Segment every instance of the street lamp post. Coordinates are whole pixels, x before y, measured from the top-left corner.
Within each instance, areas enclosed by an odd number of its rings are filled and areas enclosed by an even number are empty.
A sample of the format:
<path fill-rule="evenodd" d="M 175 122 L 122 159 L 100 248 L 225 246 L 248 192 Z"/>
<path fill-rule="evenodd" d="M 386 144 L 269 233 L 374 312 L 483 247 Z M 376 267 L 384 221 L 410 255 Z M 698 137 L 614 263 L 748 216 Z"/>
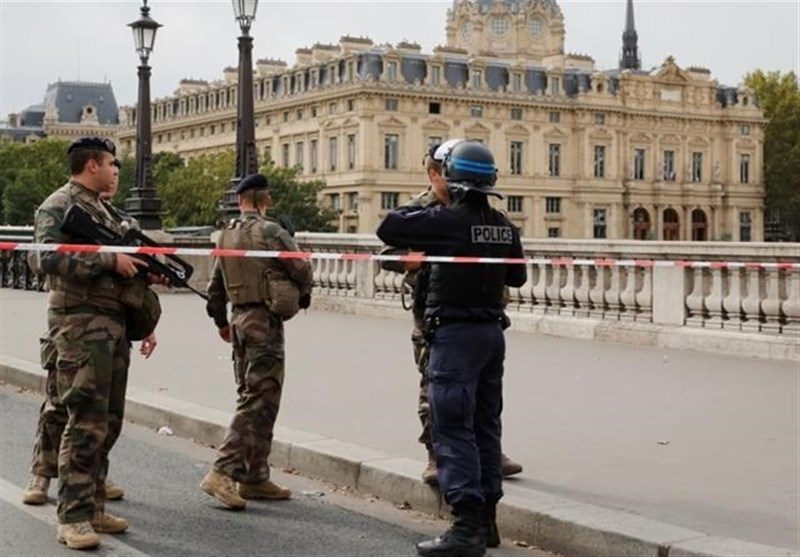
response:
<path fill-rule="evenodd" d="M 258 0 L 233 0 L 235 17 L 239 24 L 241 32 L 238 42 L 239 55 L 238 80 L 236 161 L 235 175 L 223 197 L 221 207 L 224 219 L 235 217 L 239 212 L 236 198 L 235 189 L 238 184 L 245 176 L 257 172 L 258 164 L 255 140 L 255 128 L 253 87 L 252 48 L 253 40 L 249 33 L 256 14 Z"/>
<path fill-rule="evenodd" d="M 140 59 L 138 70 L 139 86 L 138 95 L 135 170 L 134 185 L 131 192 L 131 197 L 126 200 L 125 209 L 137 219 L 144 230 L 160 230 L 162 226 L 161 217 L 161 200 L 157 195 L 152 179 L 152 146 L 151 127 L 150 82 L 151 69 L 148 63 L 149 56 L 153 49 L 156 32 L 161 25 L 149 17 L 149 9 L 147 0 L 143 0 L 139 19 L 127 25 L 133 29 L 135 47 Z"/>

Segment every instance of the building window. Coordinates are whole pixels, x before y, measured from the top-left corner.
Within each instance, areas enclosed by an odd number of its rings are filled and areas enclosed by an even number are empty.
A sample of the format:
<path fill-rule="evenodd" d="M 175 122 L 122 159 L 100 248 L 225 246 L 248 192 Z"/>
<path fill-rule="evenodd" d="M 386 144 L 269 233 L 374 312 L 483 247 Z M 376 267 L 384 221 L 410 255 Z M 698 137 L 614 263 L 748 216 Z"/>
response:
<path fill-rule="evenodd" d="M 698 152 L 692 152 L 692 182 L 702 182 L 702 177 L 703 154 Z"/>
<path fill-rule="evenodd" d="M 675 154 L 673 150 L 667 150 L 663 152 L 663 181 L 669 181 L 674 182 L 676 178 L 675 167 Z"/>
<path fill-rule="evenodd" d="M 429 105 L 429 114 L 440 114 L 441 112 L 441 103 L 437 102 L 430 102 Z"/>
<path fill-rule="evenodd" d="M 602 126 L 604 126 L 606 121 L 606 115 L 603 113 L 594 113 L 594 121 L 595 125 Z"/>
<path fill-rule="evenodd" d="M 356 161 L 356 137 L 353 133 L 348 136 L 348 169 L 354 169 Z"/>
<path fill-rule="evenodd" d="M 386 134 L 384 138 L 384 169 L 397 170 L 398 164 L 399 136 L 396 134 Z"/>
<path fill-rule="evenodd" d="M 554 177 L 560 177 L 560 168 L 561 148 L 561 144 L 549 144 L 549 176 Z"/>
<path fill-rule="evenodd" d="M 509 213 L 521 213 L 523 210 L 523 196 L 508 196 L 507 201 L 507 209 Z"/>
<path fill-rule="evenodd" d="M 634 153 L 634 157 L 633 180 L 645 180 L 645 149 L 635 149 Z"/>
<path fill-rule="evenodd" d="M 551 111 L 549 114 L 549 119 L 550 123 L 559 123 L 560 121 L 560 114 L 559 112 Z"/>
<path fill-rule="evenodd" d="M 739 220 L 740 222 L 740 241 L 744 242 L 748 242 L 752 241 L 752 216 L 750 212 L 741 212 Z"/>
<path fill-rule="evenodd" d="M 288 143 L 284 143 L 283 145 L 282 143 L 282 163 L 284 167 L 288 167 L 289 165 L 289 145 Z"/>
<path fill-rule="evenodd" d="M 605 178 L 606 146 L 599 145 L 595 145 L 594 148 L 594 177 L 599 178 Z"/>
<path fill-rule="evenodd" d="M 398 111 L 398 109 L 399 103 L 397 99 L 391 98 L 389 98 L 385 100 L 385 110 L 390 111 Z"/>
<path fill-rule="evenodd" d="M 331 103 L 329 103 L 329 114 L 335 114 L 337 111 L 337 103 L 333 102 Z"/>
<path fill-rule="evenodd" d="M 552 77 L 550 81 L 550 92 L 552 96 L 560 96 L 560 78 L 556 77 Z"/>
<path fill-rule="evenodd" d="M 315 138 L 310 141 L 310 173 L 317 173 L 318 163 L 318 142 Z"/>
<path fill-rule="evenodd" d="M 311 108 L 311 117 L 316 119 L 318 110 L 316 106 L 315 106 Z M 266 122 L 269 123 L 269 122 L 270 121 Z"/>
<path fill-rule="evenodd" d="M 352 192 L 348 194 L 348 206 L 349 210 L 354 211 L 358 210 L 358 192 Z"/>
<path fill-rule="evenodd" d="M 387 65 L 386 73 L 388 81 L 395 81 L 397 78 L 397 62 L 389 62 Z"/>
<path fill-rule="evenodd" d="M 443 141 L 442 137 L 438 136 L 432 136 L 428 138 L 428 149 L 429 149 L 435 145 L 438 146 L 439 144 L 440 146 Z"/>
<path fill-rule="evenodd" d="M 266 146 L 264 152 L 264 158 L 266 162 L 271 162 L 272 160 L 272 153 L 271 146 Z"/>
<path fill-rule="evenodd" d="M 271 125 L 271 115 L 266 115 L 265 118 L 265 125 L 267 126 Z"/>
<path fill-rule="evenodd" d="M 522 90 L 522 75 L 517 73 L 512 75 L 512 91 L 515 92 L 521 92 Z"/>
<path fill-rule="evenodd" d="M 561 197 L 545 197 L 545 209 L 547 214 L 561 214 Z"/>
<path fill-rule="evenodd" d="M 561 236 L 561 231 L 560 227 L 549 227 L 548 230 L 548 238 L 560 238 Z"/>
<path fill-rule="evenodd" d="M 341 210 L 341 196 L 338 194 L 331 194 L 329 197 L 330 201 L 329 205 L 331 209 L 337 212 Z"/>
<path fill-rule="evenodd" d="M 431 84 L 434 86 L 438 86 L 441 81 L 441 66 L 431 66 Z"/>
<path fill-rule="evenodd" d="M 300 121 L 303 119 L 303 110 L 297 110 L 296 114 L 296 118 L 299 122 Z"/>
<path fill-rule="evenodd" d="M 390 192 L 381 192 L 381 210 L 391 210 L 396 208 L 399 204 L 399 194 Z"/>
<path fill-rule="evenodd" d="M 351 99 L 347 101 L 347 110 L 351 112 L 354 111 L 355 107 L 355 101 Z"/>
<path fill-rule="evenodd" d="M 329 140 L 329 159 L 330 163 L 329 166 L 330 171 L 336 171 L 337 167 L 338 151 L 338 138 L 332 136 Z"/>
<path fill-rule="evenodd" d="M 740 183 L 744 184 L 748 184 L 750 182 L 749 178 L 750 172 L 750 154 L 741 154 L 740 157 Z"/>
<path fill-rule="evenodd" d="M 523 142 L 519 141 L 512 141 L 510 144 L 510 171 L 512 175 L 521 175 L 522 173 Z"/>
<path fill-rule="evenodd" d="M 607 232 L 606 209 L 593 209 L 593 237 L 596 239 L 603 239 L 607 237 Z"/>
<path fill-rule="evenodd" d="M 472 88 L 476 90 L 482 88 L 482 74 L 481 70 L 472 70 Z"/>
<path fill-rule="evenodd" d="M 305 172 L 304 159 L 304 146 L 303 142 L 296 142 L 296 155 L 295 164 L 300 167 L 302 172 Z"/>
<path fill-rule="evenodd" d="M 510 111 L 510 119 L 512 120 L 521 121 L 523 118 L 523 110 L 520 108 L 512 108 Z"/>
<path fill-rule="evenodd" d="M 284 111 L 283 114 L 283 121 L 284 123 L 288 122 L 289 118 L 289 113 L 288 111 Z"/>
<path fill-rule="evenodd" d="M 741 135 L 745 136 L 749 136 L 751 133 L 751 126 L 748 124 L 742 124 L 740 127 L 740 131 Z"/>
<path fill-rule="evenodd" d="M 470 113 L 471 117 L 477 118 L 481 118 L 483 114 L 483 107 L 479 105 L 473 105 L 471 106 L 470 107 Z"/>

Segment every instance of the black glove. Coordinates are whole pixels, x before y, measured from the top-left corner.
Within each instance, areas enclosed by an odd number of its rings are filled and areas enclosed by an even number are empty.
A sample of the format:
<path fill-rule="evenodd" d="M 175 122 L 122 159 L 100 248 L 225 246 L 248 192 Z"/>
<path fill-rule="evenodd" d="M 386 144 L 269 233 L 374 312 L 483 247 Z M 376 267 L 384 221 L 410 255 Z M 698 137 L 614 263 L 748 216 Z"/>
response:
<path fill-rule="evenodd" d="M 298 304 L 300 309 L 307 309 L 310 307 L 311 299 L 311 295 L 310 293 L 308 294 L 304 294 L 299 297 L 299 301 Z"/>

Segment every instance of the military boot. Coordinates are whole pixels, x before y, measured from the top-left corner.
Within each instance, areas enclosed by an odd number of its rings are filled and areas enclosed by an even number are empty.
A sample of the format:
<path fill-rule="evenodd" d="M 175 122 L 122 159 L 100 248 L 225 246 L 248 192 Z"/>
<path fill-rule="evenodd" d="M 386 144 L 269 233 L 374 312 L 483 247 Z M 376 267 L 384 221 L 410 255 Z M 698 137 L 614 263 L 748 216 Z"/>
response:
<path fill-rule="evenodd" d="M 490 504 L 486 503 L 484 507 L 482 515 L 485 535 L 486 545 L 487 548 L 494 548 L 499 547 L 501 542 L 496 520 L 496 504 Z"/>
<path fill-rule="evenodd" d="M 42 505 L 46 503 L 47 499 L 47 494 L 49 487 L 50 479 L 46 477 L 37 475 L 31 475 L 23 493 L 22 502 L 29 505 Z"/>
<path fill-rule="evenodd" d="M 480 505 L 474 504 L 463 504 L 453 506 L 454 521 L 452 525 L 443 535 L 431 540 L 418 543 L 416 547 L 419 555 L 423 557 L 484 557 L 486 545 L 482 520 L 482 509 Z"/>
<path fill-rule="evenodd" d="M 72 549 L 91 549 L 100 545 L 100 537 L 93 529 L 89 521 L 82 521 L 82 522 L 63 524 L 59 524 L 57 530 L 57 540 Z"/>
<path fill-rule="evenodd" d="M 421 475 L 423 482 L 434 487 L 438 485 L 438 473 L 436 457 L 432 446 L 427 446 L 428 459 L 427 464 Z"/>
<path fill-rule="evenodd" d="M 105 488 L 106 500 L 119 500 L 123 498 L 125 494 L 125 490 L 109 481 L 106 481 Z"/>
<path fill-rule="evenodd" d="M 213 469 L 209 471 L 200 484 L 201 489 L 227 506 L 234 509 L 244 509 L 246 505 L 246 501 L 238 495 L 233 479 Z"/>
<path fill-rule="evenodd" d="M 238 493 L 244 499 L 285 500 L 291 498 L 291 490 L 287 488 L 277 485 L 268 479 L 257 483 L 238 483 Z"/>
<path fill-rule="evenodd" d="M 501 456 L 501 463 L 502 473 L 503 477 L 507 477 L 515 475 L 521 473 L 523 469 L 522 465 L 512 460 L 503 453 Z"/>
<path fill-rule="evenodd" d="M 113 515 L 107 512 L 96 512 L 92 521 L 91 524 L 94 530 L 99 533 L 117 534 L 125 532 L 128 527 L 128 522 L 124 519 Z"/>

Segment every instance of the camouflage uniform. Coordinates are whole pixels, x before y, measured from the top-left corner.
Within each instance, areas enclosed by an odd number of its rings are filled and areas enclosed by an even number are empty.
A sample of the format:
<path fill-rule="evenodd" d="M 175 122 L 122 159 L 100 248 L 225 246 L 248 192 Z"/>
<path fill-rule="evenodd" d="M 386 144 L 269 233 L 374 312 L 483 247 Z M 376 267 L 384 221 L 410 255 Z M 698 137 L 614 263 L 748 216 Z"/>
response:
<path fill-rule="evenodd" d="M 59 492 L 58 499 L 58 519 L 63 524 L 92 520 L 95 512 L 102 512 L 105 499 L 105 477 L 108 467 L 108 453 L 120 434 L 124 410 L 130 348 L 125 336 L 125 282 L 114 273 L 116 255 L 109 253 L 63 253 L 53 252 L 37 252 L 35 259 L 36 270 L 47 275 L 49 290 L 48 328 L 56 350 L 56 388 L 48 387 L 48 399 L 56 392 L 67 411 L 67 420 L 61 440 L 58 461 Z M 69 243 L 72 239 L 60 231 L 66 209 L 78 203 L 99 221 L 117 232 L 121 232 L 120 223 L 113 218 L 96 193 L 72 180 L 47 198 L 37 211 L 35 221 L 36 243 Z"/>
<path fill-rule="evenodd" d="M 283 318 L 271 311 L 263 298 L 241 303 L 238 278 L 246 283 L 241 290 L 259 291 L 275 287 L 275 277 L 293 282 L 301 295 L 310 294 L 312 283 L 311 265 L 308 261 L 296 259 L 238 258 L 234 261 L 216 260 L 208 289 L 209 301 L 206 309 L 218 328 L 228 326 L 226 306 L 228 301 L 232 302 L 231 334 L 233 347 L 234 371 L 238 394 L 236 411 L 213 465 L 214 470 L 240 483 L 254 484 L 270 479 L 268 460 L 276 418 L 279 410 L 284 376 L 284 337 Z M 222 232 L 217 246 L 244 249 L 281 250 L 297 251 L 297 246 L 287 231 L 274 220 L 260 215 L 254 211 L 245 211 L 240 218 Z M 232 269 L 236 265 L 236 279 Z"/>

